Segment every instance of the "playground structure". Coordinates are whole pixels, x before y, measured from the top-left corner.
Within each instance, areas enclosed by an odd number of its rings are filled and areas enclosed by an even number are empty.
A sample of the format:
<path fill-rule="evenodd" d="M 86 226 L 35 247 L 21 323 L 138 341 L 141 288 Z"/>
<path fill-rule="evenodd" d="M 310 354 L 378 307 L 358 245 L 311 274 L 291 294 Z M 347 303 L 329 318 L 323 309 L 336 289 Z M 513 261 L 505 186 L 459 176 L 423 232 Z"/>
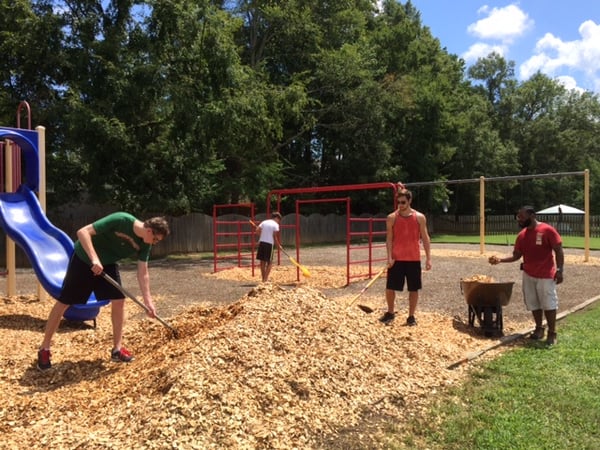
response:
<path fill-rule="evenodd" d="M 50 223 L 45 214 L 45 128 L 40 126 L 33 130 L 20 128 L 19 118 L 20 110 L 26 103 L 22 102 L 17 113 L 17 128 L 0 127 L 0 141 L 5 158 L 6 190 L 0 194 L 0 224 L 7 235 L 7 263 L 8 295 L 16 295 L 14 242 L 21 247 L 27 256 L 42 287 L 50 295 L 55 298 L 59 297 L 69 260 L 74 248 L 74 243 L 68 235 Z M 92 295 L 86 304 L 70 306 L 65 312 L 64 317 L 69 320 L 83 321 L 90 320 L 94 322 L 101 306 L 108 304 L 106 300 L 98 301 Z M 25 167 L 25 178 L 22 183 L 19 176 L 16 180 L 13 175 L 20 175 L 21 156 Z M 38 296 L 42 298 L 42 290 L 38 288 Z"/>
<path fill-rule="evenodd" d="M 584 261 L 589 261 L 590 251 L 590 173 L 588 168 L 582 171 L 568 172 L 562 172 L 539 174 L 509 176 L 489 177 L 480 176 L 479 178 L 437 181 L 423 182 L 409 182 L 403 184 L 408 188 L 427 186 L 468 184 L 479 183 L 479 227 L 480 253 L 484 255 L 485 249 L 486 219 L 486 204 L 485 199 L 486 187 L 486 183 L 493 182 L 517 181 L 549 178 L 572 177 L 570 176 L 583 177 L 584 186 L 584 212 L 583 217 L 584 227 Z"/>
<path fill-rule="evenodd" d="M 373 264 L 383 259 L 374 257 L 374 250 L 383 247 L 381 236 L 385 236 L 385 231 L 380 231 L 375 224 L 386 219 L 352 217 L 350 197 L 328 197 L 330 198 L 300 199 L 295 201 L 295 211 L 292 224 L 282 222 L 281 229 L 293 229 L 295 238 L 296 261 L 300 262 L 301 236 L 301 205 L 311 203 L 325 203 L 344 202 L 346 206 L 346 271 L 347 285 L 354 278 L 372 278 L 375 272 Z M 249 221 L 254 221 L 254 203 L 242 204 L 215 205 L 213 209 L 213 236 L 214 272 L 226 269 L 222 262 L 236 260 L 238 267 L 251 267 L 254 277 L 254 252 L 255 248 L 254 233 Z M 576 176 L 583 176 L 584 184 L 584 261 L 589 261 L 590 245 L 590 216 L 589 193 L 590 188 L 589 169 L 582 171 L 496 177 L 483 177 L 468 179 L 404 183 L 407 188 L 417 188 L 423 186 L 479 183 L 479 225 L 480 253 L 485 254 L 486 214 L 485 189 L 488 182 L 500 182 Z M 281 213 L 281 201 L 283 196 L 345 192 L 369 189 L 392 189 L 397 194 L 397 183 L 378 183 L 271 190 L 268 194 L 266 215 L 269 216 L 274 196 L 276 200 L 275 210 Z M 226 210 L 240 209 L 247 207 L 249 218 L 224 220 L 219 217 L 219 213 Z M 367 263 L 369 268 L 367 273 L 353 273 L 351 267 Z M 362 222 L 367 225 L 368 231 L 355 231 L 353 226 Z M 361 259 L 352 257 L 359 251 L 367 251 L 367 256 Z M 277 264 L 281 263 L 281 255 L 278 251 Z M 397 209 L 395 194 L 392 208 Z M 297 280 L 300 280 L 300 270 L 297 266 Z M 367 243 L 357 244 L 361 239 Z"/>
<path fill-rule="evenodd" d="M 235 260 L 237 267 L 250 267 L 254 277 L 255 273 L 255 250 L 254 227 L 252 224 L 255 220 L 255 208 L 253 203 L 243 203 L 239 204 L 213 205 L 213 270 L 215 273 L 223 269 L 223 262 Z M 228 220 L 220 218 L 222 211 L 236 211 L 239 210 L 247 210 L 248 220 Z"/>
<path fill-rule="evenodd" d="M 387 260 L 387 258 L 374 256 L 377 249 L 385 249 L 385 218 L 370 217 L 366 218 L 352 217 L 351 200 L 348 196 L 340 197 L 334 196 L 321 198 L 296 199 L 292 223 L 281 223 L 281 230 L 288 229 L 294 232 L 295 261 L 301 263 L 301 209 L 302 205 L 320 203 L 341 203 L 345 205 L 346 217 L 346 284 L 357 278 L 371 278 Z M 215 205 L 213 209 L 214 272 L 227 268 L 223 263 L 235 260 L 238 267 L 251 267 L 253 277 L 255 264 L 254 253 L 255 248 L 254 227 L 250 223 L 255 221 L 255 209 L 252 203 L 241 204 Z M 397 209 L 397 194 L 398 184 L 390 182 L 371 183 L 317 187 L 278 189 L 270 191 L 267 196 L 267 206 L 266 217 L 270 216 L 273 201 L 275 201 L 275 210 L 281 213 L 281 204 L 283 196 L 317 195 L 368 190 L 382 191 L 387 190 L 392 191 L 390 211 Z M 221 211 L 247 209 L 248 218 L 225 220 L 218 217 Z M 297 280 L 300 280 L 300 263 L 296 268 Z M 281 251 L 277 251 L 277 264 L 281 263 Z M 366 265 L 367 271 L 361 271 Z"/>

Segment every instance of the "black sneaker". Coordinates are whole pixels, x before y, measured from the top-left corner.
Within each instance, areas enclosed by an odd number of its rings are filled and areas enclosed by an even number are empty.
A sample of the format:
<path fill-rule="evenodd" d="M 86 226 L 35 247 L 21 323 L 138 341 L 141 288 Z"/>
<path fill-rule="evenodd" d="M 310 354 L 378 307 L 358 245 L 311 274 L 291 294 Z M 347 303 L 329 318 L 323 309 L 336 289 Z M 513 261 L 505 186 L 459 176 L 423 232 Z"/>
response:
<path fill-rule="evenodd" d="M 395 313 L 385 312 L 385 314 L 381 317 L 379 319 L 380 322 L 387 325 L 388 324 L 390 324 L 395 318 Z"/>
<path fill-rule="evenodd" d="M 115 362 L 130 362 L 134 359 L 132 355 L 128 350 L 123 347 L 122 346 L 120 350 L 114 349 L 111 352 L 111 360 Z"/>
<path fill-rule="evenodd" d="M 37 368 L 42 371 L 43 371 L 47 370 L 51 368 L 51 359 L 50 361 L 51 354 L 50 350 L 46 349 L 39 349 L 38 352 Z"/>
<path fill-rule="evenodd" d="M 407 326 L 416 326 L 417 324 L 417 322 L 414 316 L 409 316 L 406 322 Z"/>
<path fill-rule="evenodd" d="M 534 331 L 529 337 L 529 339 L 534 340 L 539 340 L 543 339 L 545 331 L 545 328 L 543 327 L 536 327 Z"/>

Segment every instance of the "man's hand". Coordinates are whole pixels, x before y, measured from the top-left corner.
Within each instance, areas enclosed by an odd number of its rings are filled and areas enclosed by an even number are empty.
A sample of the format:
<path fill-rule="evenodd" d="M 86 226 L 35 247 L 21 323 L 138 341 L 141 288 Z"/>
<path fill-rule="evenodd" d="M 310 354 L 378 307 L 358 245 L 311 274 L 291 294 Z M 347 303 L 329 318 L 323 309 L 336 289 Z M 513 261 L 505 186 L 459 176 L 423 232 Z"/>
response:
<path fill-rule="evenodd" d="M 148 299 L 144 301 L 144 303 L 148 310 L 147 311 L 147 315 L 152 318 L 155 318 L 156 316 L 156 309 L 153 303 L 152 299 Z"/>
<path fill-rule="evenodd" d="M 99 260 L 93 260 L 91 263 L 91 270 L 96 276 L 101 275 L 104 269 L 103 266 Z"/>
<path fill-rule="evenodd" d="M 501 259 L 496 256 L 490 256 L 488 260 L 489 263 L 493 265 L 497 265 L 497 264 L 501 263 Z"/>
<path fill-rule="evenodd" d="M 554 281 L 555 279 L 556 284 L 561 284 L 563 281 L 563 272 L 561 271 L 556 271 L 554 277 Z"/>

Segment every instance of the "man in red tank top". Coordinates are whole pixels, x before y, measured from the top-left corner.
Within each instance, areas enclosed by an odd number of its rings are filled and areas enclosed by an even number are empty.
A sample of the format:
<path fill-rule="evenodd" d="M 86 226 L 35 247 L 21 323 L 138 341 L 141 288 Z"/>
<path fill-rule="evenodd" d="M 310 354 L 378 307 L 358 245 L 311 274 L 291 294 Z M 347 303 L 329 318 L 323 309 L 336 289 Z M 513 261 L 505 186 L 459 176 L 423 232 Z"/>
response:
<path fill-rule="evenodd" d="M 431 269 L 430 239 L 427 228 L 425 215 L 411 208 L 412 193 L 400 183 L 397 194 L 398 200 L 398 209 L 387 216 L 386 223 L 386 244 L 388 264 L 386 288 L 385 292 L 388 310 L 379 320 L 385 324 L 391 323 L 395 317 L 395 291 L 403 291 L 405 282 L 409 293 L 409 301 L 407 325 L 412 326 L 416 325 L 415 313 L 419 297 L 419 291 L 422 287 L 421 251 L 420 244 L 422 242 L 426 257 L 426 271 Z"/>
<path fill-rule="evenodd" d="M 546 343 L 551 346 L 557 343 L 556 322 L 558 299 L 556 285 L 563 283 L 564 254 L 561 237 L 555 228 L 545 223 L 537 221 L 535 211 L 532 206 L 524 206 L 518 211 L 517 220 L 521 230 L 516 239 L 512 255 L 504 258 L 492 256 L 488 259 L 492 265 L 517 261 L 523 257 L 522 289 L 525 303 L 527 310 L 531 311 L 535 322 L 535 331 L 530 335 L 530 339 L 541 340 L 544 336 L 545 330 L 543 326 L 544 316 L 548 327 Z"/>

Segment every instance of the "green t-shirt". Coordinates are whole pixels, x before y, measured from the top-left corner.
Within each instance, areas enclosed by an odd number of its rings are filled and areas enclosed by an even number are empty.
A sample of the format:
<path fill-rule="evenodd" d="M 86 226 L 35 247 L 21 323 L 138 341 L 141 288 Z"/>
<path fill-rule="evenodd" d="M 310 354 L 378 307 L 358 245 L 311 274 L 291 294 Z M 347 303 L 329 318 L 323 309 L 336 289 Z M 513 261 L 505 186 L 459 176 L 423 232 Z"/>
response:
<path fill-rule="evenodd" d="M 149 259 L 152 245 L 144 243 L 143 239 L 135 235 L 133 228 L 134 227 L 135 217 L 128 213 L 122 212 L 118 212 L 109 215 L 93 223 L 96 233 L 92 238 L 92 242 L 98 256 L 102 264 L 112 264 L 118 262 L 119 260 L 137 255 L 137 260 L 147 262 Z M 75 243 L 75 252 L 81 260 L 91 265 L 91 262 L 81 245 L 78 239 Z"/>

